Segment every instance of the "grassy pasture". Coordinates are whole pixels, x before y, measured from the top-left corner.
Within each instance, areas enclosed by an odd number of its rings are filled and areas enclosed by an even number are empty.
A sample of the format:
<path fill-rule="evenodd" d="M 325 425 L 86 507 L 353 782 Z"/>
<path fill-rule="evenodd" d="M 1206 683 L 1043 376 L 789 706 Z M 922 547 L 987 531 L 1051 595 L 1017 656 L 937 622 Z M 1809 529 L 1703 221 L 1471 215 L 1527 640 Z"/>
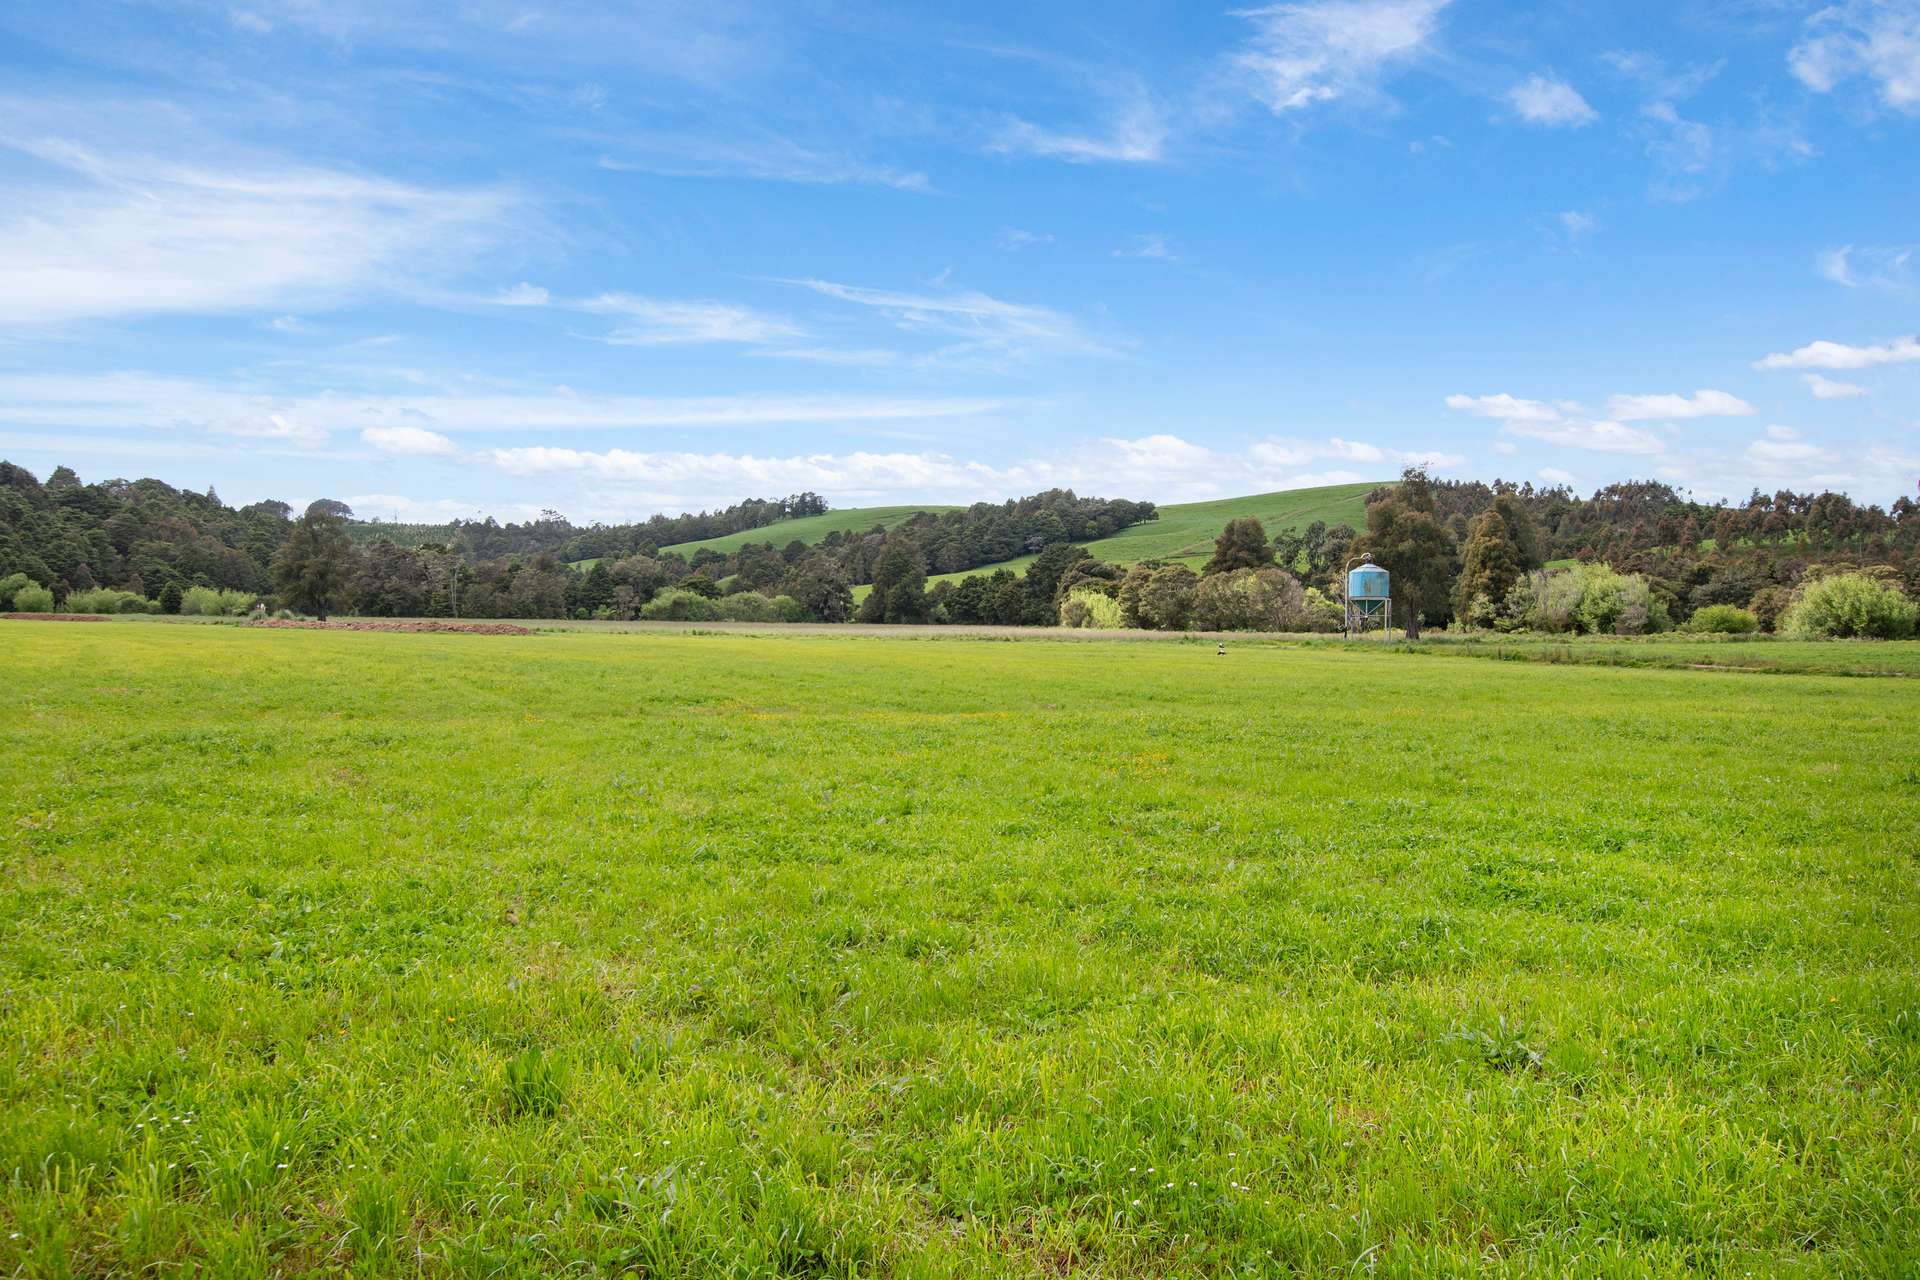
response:
<path fill-rule="evenodd" d="M 0 623 L 0 870 L 0 1274 L 35 1276 L 147 1273 L 441 1275 L 1900 1275 L 1920 1269 L 1920 690 L 1911 680 L 1431 659 L 1336 645 L 1052 644 L 845 636 L 550 633 L 525 638 L 258 631 L 235 627 Z"/>
<path fill-rule="evenodd" d="M 676 544 L 661 549 L 689 557 L 702 548 L 727 555 L 748 545 L 769 543 L 782 548 L 796 539 L 809 546 L 818 543 L 834 532 L 866 532 L 877 526 L 891 528 L 924 511 L 937 514 L 954 508 L 921 504 L 831 510 L 821 515 L 782 520 L 771 525 L 708 539 Z"/>

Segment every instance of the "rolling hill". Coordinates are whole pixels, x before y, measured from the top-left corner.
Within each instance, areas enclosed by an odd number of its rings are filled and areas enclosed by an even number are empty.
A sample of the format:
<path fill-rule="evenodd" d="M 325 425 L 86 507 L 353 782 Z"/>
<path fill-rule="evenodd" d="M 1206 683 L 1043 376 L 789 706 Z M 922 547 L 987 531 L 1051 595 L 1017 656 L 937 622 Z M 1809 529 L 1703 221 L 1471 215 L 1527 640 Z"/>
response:
<path fill-rule="evenodd" d="M 807 545 L 818 543 L 835 531 L 867 531 L 877 525 L 890 528 L 923 511 L 937 513 L 957 509 L 949 506 L 900 505 L 833 510 L 821 515 L 800 517 L 719 537 L 677 544 L 660 549 L 689 557 L 703 549 L 726 555 L 744 546 L 766 542 L 782 548 L 796 539 Z"/>
<path fill-rule="evenodd" d="M 1213 540 L 1230 520 L 1248 515 L 1259 519 L 1270 535 L 1286 529 L 1302 529 L 1317 521 L 1363 528 L 1365 496 L 1387 480 L 1310 488 L 1159 507 L 1159 519 L 1127 528 L 1111 537 L 1083 544 L 1097 558 L 1125 565 L 1148 559 L 1178 561 L 1200 569 L 1212 552 Z M 1003 569 L 1022 572 L 1036 557 L 1028 556 L 955 573 L 929 576 L 929 585 Z M 865 596 L 867 587 L 855 587 L 856 600 Z M 832 513 L 851 517 L 855 511 Z M 892 511 L 896 508 L 876 508 L 871 511 Z M 787 522 L 796 526 L 809 521 Z"/>

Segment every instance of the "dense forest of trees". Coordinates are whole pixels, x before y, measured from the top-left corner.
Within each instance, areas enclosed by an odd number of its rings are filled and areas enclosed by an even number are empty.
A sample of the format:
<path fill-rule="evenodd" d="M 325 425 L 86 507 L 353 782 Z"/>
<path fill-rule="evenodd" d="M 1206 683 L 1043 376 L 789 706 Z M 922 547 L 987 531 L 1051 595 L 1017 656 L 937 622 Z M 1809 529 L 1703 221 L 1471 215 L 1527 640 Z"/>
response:
<path fill-rule="evenodd" d="M 1413 630 L 1456 623 L 1501 629 L 1654 630 L 1705 618 L 1772 629 L 1813 582 L 1847 573 L 1909 600 L 1920 598 L 1920 507 L 1904 497 L 1885 510 L 1837 494 L 1755 493 L 1743 504 L 1700 504 L 1657 482 L 1615 483 L 1584 499 L 1561 487 L 1434 480 L 1415 470 L 1368 496 L 1364 529 L 1319 523 L 1270 535 L 1253 519 L 1231 521 L 1203 570 L 1152 561 L 1127 567 L 1103 563 L 1079 547 L 1158 515 L 1152 503 L 1081 497 L 1066 489 L 910 518 L 892 528 L 835 531 L 813 545 L 777 538 L 777 521 L 826 512 L 818 494 L 744 502 L 721 511 L 578 529 L 552 511 L 521 525 L 479 521 L 420 527 L 356 522 L 341 504 L 321 501 L 297 516 L 284 502 L 237 507 L 151 479 L 87 484 L 63 466 L 45 480 L 0 461 L 0 578 L 24 599 L 87 602 L 92 608 L 236 612 L 257 600 L 307 612 L 422 617 L 736 619 L 1289 629 L 1337 629 L 1340 575 L 1353 556 L 1371 556 L 1393 572 L 1397 619 Z M 675 544 L 768 527 L 776 536 L 728 552 L 667 550 Z M 1003 569 L 928 584 L 929 579 L 1036 554 L 1024 575 Z M 856 610 L 854 587 L 873 584 Z"/>

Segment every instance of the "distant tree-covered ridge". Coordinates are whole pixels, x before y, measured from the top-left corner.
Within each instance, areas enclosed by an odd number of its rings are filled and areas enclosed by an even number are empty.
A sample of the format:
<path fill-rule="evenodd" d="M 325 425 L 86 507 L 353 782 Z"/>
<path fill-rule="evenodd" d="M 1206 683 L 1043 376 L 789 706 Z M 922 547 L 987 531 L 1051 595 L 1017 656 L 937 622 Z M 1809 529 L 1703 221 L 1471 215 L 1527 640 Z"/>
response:
<path fill-rule="evenodd" d="M 1252 517 L 1229 518 L 1208 561 L 1105 564 L 1082 547 L 1159 515 L 1153 503 L 1079 496 L 1067 489 L 830 532 L 814 543 L 781 536 L 780 521 L 826 513 L 818 494 L 744 502 L 720 511 L 579 528 L 553 512 L 519 525 L 483 520 L 413 527 L 356 521 L 339 503 L 319 502 L 299 519 L 280 501 L 230 509 L 214 494 L 180 490 L 156 480 L 85 482 L 62 466 L 43 483 L 21 468 L 0 461 L 0 605 L 49 593 L 62 609 L 234 613 L 258 599 L 301 610 L 378 616 L 968 623 L 1183 628 L 1338 629 L 1340 576 L 1356 556 L 1372 556 L 1393 572 L 1396 624 L 1521 630 L 1818 629 L 1831 634 L 1897 634 L 1920 592 L 1920 507 L 1904 497 L 1885 510 L 1835 493 L 1754 493 L 1744 504 L 1701 504 L 1658 482 L 1622 482 L 1582 499 L 1565 488 L 1435 480 L 1415 471 L 1369 495 L 1363 529 L 1321 522 L 1270 532 Z M 1809 594 L 1811 584 L 1840 575 L 1850 582 Z M 1845 611 L 1885 618 L 1863 631 Z M 686 545 L 724 536 L 731 550 Z M 1024 575 L 1003 562 L 1032 556 Z"/>

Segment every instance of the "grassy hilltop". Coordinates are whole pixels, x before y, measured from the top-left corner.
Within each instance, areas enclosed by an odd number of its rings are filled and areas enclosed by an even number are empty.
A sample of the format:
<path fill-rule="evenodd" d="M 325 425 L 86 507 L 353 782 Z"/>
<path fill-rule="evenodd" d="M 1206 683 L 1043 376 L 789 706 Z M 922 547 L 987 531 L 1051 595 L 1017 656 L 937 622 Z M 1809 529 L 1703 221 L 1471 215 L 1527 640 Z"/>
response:
<path fill-rule="evenodd" d="M 1364 496 L 1384 481 L 1302 489 L 1159 507 L 1159 519 L 1127 528 L 1112 537 L 1082 544 L 1094 555 L 1123 565 L 1154 558 L 1186 561 L 1198 567 L 1211 552 L 1213 539 L 1231 518 L 1258 516 L 1271 534 L 1285 528 L 1303 528 L 1318 519 L 1330 525 L 1346 523 L 1358 529 L 1364 527 Z M 837 510 L 818 517 L 805 517 L 731 535 L 664 548 L 688 556 L 702 547 L 726 553 L 748 544 L 769 542 L 782 547 L 796 538 L 810 546 L 835 531 L 866 531 L 877 524 L 891 528 L 920 511 L 941 512 L 953 507 L 893 506 Z M 1005 568 L 1021 571 L 1034 558 L 1029 556 L 929 579 L 958 578 Z"/>
<path fill-rule="evenodd" d="M 89 626 L 3 621 L 0 814 L 0 1274 L 742 1276 L 1911 1274 L 1920 1261 L 1920 888 L 1912 869 L 1920 688 L 1911 681 L 1439 659 L 1393 648 L 1134 643 L 575 633 L 500 637 L 271 631 L 139 621 Z"/>

